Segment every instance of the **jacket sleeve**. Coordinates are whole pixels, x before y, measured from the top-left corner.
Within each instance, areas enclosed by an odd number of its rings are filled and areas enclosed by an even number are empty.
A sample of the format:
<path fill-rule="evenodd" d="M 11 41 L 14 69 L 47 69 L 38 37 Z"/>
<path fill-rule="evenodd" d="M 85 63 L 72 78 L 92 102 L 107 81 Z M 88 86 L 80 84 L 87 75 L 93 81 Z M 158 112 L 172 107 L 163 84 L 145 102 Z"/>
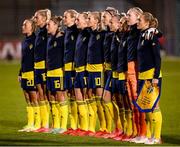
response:
<path fill-rule="evenodd" d="M 157 79 L 158 78 L 160 74 L 161 64 L 161 59 L 160 52 L 161 46 L 157 36 L 155 34 L 152 40 L 152 46 L 154 58 L 155 64 L 154 78 Z"/>
<path fill-rule="evenodd" d="M 18 76 L 22 76 L 22 71 L 20 67 Z"/>

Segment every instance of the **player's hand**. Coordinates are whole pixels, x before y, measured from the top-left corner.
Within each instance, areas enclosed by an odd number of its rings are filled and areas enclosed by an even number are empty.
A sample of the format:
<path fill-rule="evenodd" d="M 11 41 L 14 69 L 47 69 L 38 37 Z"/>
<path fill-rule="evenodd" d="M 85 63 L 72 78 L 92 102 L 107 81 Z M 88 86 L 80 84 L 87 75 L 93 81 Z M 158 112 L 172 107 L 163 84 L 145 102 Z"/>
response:
<path fill-rule="evenodd" d="M 155 87 L 156 87 L 159 81 L 158 79 L 153 79 L 152 82 L 152 86 Z"/>
<path fill-rule="evenodd" d="M 157 34 L 158 32 L 159 31 L 155 28 L 150 28 L 147 30 L 146 31 L 144 34 L 145 41 L 146 40 L 151 40 L 153 38 L 154 34 Z"/>
<path fill-rule="evenodd" d="M 18 82 L 21 82 L 21 76 L 18 76 Z"/>

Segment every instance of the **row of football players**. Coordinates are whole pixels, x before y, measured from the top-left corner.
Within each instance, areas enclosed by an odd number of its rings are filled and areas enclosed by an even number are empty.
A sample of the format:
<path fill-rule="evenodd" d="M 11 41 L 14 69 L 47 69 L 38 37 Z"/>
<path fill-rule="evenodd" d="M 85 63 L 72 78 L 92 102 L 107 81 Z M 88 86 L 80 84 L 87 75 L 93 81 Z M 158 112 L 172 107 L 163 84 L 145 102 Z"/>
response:
<path fill-rule="evenodd" d="M 84 135 L 108 138 L 112 138 L 116 140 L 128 141 L 151 144 L 161 143 L 160 135 L 162 120 L 161 112 L 158 105 L 159 95 L 155 100 L 151 107 L 144 110 L 136 102 L 141 91 L 149 84 L 153 87 L 161 87 L 161 76 L 160 67 L 161 63 L 160 54 L 160 44 L 159 40 L 161 33 L 157 31 L 158 21 L 152 14 L 143 11 L 139 8 L 135 7 L 128 10 L 127 14 L 123 13 L 120 15 L 116 9 L 109 7 L 102 12 L 86 12 L 78 13 L 74 10 L 68 10 L 64 12 L 64 16 L 51 16 L 50 9 L 38 10 L 35 14 L 32 19 L 27 19 L 23 22 L 22 31 L 25 37 L 22 43 L 21 84 L 27 103 L 27 111 L 28 123 L 21 131 L 47 132 L 54 133 L 61 133 L 73 135 Z M 49 129 L 49 120 L 50 112 L 52 115 L 52 122 L 51 129 Z M 100 128 L 96 129 L 97 118 L 98 119 Z M 69 119 L 70 125 L 67 129 Z"/>

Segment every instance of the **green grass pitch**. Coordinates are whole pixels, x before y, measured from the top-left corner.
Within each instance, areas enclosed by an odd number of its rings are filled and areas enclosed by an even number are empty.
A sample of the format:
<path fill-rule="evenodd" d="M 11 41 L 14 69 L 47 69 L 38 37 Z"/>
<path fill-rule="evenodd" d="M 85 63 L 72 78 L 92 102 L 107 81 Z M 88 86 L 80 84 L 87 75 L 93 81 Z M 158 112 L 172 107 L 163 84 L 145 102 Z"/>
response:
<path fill-rule="evenodd" d="M 38 133 L 20 133 L 16 131 L 21 128 L 25 125 L 26 121 L 25 101 L 17 79 L 18 69 L 19 71 L 19 66 L 18 62 L 12 63 L 0 61 L 0 145 L 40 145 L 44 146 L 47 145 L 54 146 L 52 145 L 73 146 L 82 146 L 86 145 L 91 146 L 105 146 L 133 145 L 137 145 L 132 143 L 126 143 L 109 139 L 101 139 L 90 137 L 74 137 L 66 135 L 58 135 Z M 165 58 L 162 63 L 163 78 L 162 89 L 162 94 L 160 104 L 163 115 L 162 138 L 164 143 L 161 145 L 180 145 L 180 59 L 173 59 Z"/>

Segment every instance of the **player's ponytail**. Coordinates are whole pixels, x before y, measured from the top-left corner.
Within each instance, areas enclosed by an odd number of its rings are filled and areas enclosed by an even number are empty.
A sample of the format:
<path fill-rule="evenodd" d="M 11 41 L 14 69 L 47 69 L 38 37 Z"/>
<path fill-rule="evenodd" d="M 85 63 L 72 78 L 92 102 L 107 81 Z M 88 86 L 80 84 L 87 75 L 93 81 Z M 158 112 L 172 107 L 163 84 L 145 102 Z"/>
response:
<path fill-rule="evenodd" d="M 144 12 L 143 15 L 145 21 L 148 22 L 149 22 L 149 27 L 152 28 L 157 28 L 158 26 L 158 21 L 152 14 L 148 12 Z"/>
<path fill-rule="evenodd" d="M 124 16 L 121 18 L 122 22 L 122 32 L 127 32 L 128 30 L 128 26 L 126 18 L 126 16 Z"/>
<path fill-rule="evenodd" d="M 57 16 L 58 26 L 58 31 L 61 32 L 63 31 L 63 17 L 61 16 Z"/>
<path fill-rule="evenodd" d="M 51 11 L 49 9 L 45 9 L 46 13 L 46 23 L 50 20 L 51 16 Z"/>
<path fill-rule="evenodd" d="M 154 17 L 153 18 L 150 23 L 150 27 L 153 28 L 158 28 L 158 19 Z"/>

